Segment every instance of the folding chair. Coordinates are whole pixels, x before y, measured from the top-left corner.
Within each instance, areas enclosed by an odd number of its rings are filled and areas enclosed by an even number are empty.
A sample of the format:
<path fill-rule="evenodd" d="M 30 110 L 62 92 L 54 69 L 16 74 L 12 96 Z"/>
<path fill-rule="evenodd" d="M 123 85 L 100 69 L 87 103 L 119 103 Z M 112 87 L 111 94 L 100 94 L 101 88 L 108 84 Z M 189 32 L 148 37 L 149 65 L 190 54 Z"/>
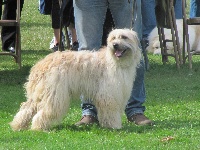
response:
<path fill-rule="evenodd" d="M 15 49 L 15 53 L 5 52 L 0 52 L 0 55 L 6 55 L 14 57 L 14 58 L 16 62 L 17 63 L 18 63 L 20 70 L 21 68 L 21 42 L 20 27 L 20 0 L 17 0 L 17 5 L 16 16 L 16 20 L 0 20 L 0 26 L 16 26 L 16 36 Z M 10 0 L 0 0 L 0 6 L 2 9 L 2 5 L 9 1 Z"/>
<path fill-rule="evenodd" d="M 156 0 L 156 5 L 155 10 L 157 25 L 159 37 L 160 45 L 161 49 L 162 59 L 163 64 L 166 64 L 164 63 L 168 62 L 168 56 L 171 56 L 175 58 L 175 60 L 177 68 L 180 68 L 180 64 L 182 64 L 182 51 L 180 50 L 180 46 L 178 34 L 176 23 L 175 13 L 174 11 L 174 7 L 176 0 Z M 171 29 L 172 39 L 173 40 L 165 39 L 164 27 L 165 28 Z M 166 44 L 168 42 L 172 42 L 174 47 L 174 53 L 172 54 L 170 54 L 166 51 L 168 50 Z"/>
<path fill-rule="evenodd" d="M 186 59 L 188 59 L 189 67 L 189 69 L 192 69 L 192 56 L 195 55 L 200 55 L 200 52 L 196 52 L 195 50 L 191 50 L 190 48 L 189 37 L 188 29 L 188 25 L 200 25 L 200 17 L 191 18 L 187 18 L 185 9 L 186 3 L 186 1 L 184 0 L 182 0 L 182 4 L 183 18 L 183 63 L 187 62 L 186 61 Z M 185 51 L 186 49 L 187 53 L 186 55 Z"/>

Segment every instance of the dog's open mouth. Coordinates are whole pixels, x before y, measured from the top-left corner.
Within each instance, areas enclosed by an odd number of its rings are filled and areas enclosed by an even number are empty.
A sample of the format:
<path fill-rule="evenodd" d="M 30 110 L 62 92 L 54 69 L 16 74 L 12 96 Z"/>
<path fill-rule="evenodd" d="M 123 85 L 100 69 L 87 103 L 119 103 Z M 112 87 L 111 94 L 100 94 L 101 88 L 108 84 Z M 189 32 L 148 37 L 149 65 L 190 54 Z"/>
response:
<path fill-rule="evenodd" d="M 118 57 L 122 57 L 124 53 L 125 53 L 127 49 L 122 49 L 124 50 L 118 49 L 116 50 L 115 51 L 115 56 Z"/>

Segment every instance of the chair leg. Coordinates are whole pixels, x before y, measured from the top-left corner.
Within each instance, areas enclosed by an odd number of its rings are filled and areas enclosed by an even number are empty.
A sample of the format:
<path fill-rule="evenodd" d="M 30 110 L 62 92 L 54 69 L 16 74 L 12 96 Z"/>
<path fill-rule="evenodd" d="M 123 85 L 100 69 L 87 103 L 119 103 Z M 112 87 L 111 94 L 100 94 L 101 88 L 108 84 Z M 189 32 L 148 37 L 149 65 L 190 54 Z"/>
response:
<path fill-rule="evenodd" d="M 158 30 L 160 45 L 161 50 L 162 60 L 163 64 L 167 64 L 165 63 L 168 62 L 167 50 L 166 46 L 166 42 L 165 38 L 164 29 L 159 27 L 158 26 Z"/>
<path fill-rule="evenodd" d="M 185 57 L 185 59 L 188 58 L 189 68 L 190 69 L 192 69 L 192 55 L 194 54 L 191 53 L 189 39 L 188 29 L 188 25 L 186 23 L 185 26 L 185 38 L 187 46 L 187 57 Z M 184 42 L 185 42 L 185 41 L 184 40 Z"/>

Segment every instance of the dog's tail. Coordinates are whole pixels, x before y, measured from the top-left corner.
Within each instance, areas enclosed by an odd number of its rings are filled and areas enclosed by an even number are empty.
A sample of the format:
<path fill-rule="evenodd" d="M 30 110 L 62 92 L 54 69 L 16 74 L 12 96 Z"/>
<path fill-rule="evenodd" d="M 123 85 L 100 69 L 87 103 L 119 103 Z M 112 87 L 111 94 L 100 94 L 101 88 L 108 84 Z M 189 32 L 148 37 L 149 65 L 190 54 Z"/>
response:
<path fill-rule="evenodd" d="M 19 111 L 15 116 L 12 122 L 9 123 L 11 127 L 14 131 L 18 131 L 23 130 L 28 128 L 29 124 L 36 112 L 36 105 L 35 107 L 31 101 L 26 101 L 28 102 L 23 102 L 21 105 L 21 107 Z"/>

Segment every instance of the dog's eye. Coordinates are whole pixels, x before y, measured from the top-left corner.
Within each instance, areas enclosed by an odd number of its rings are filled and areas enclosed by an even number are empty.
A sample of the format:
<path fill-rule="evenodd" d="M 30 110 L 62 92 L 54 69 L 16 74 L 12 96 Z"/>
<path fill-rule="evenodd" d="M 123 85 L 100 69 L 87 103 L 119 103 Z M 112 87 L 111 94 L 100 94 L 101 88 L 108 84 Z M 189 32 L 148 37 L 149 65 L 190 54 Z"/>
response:
<path fill-rule="evenodd" d="M 112 37 L 112 40 L 116 39 L 114 38 L 116 37 Z"/>
<path fill-rule="evenodd" d="M 159 47 L 154 47 L 157 49 L 159 49 Z"/>
<path fill-rule="evenodd" d="M 121 39 L 127 39 L 127 37 L 123 35 L 122 34 Z"/>

